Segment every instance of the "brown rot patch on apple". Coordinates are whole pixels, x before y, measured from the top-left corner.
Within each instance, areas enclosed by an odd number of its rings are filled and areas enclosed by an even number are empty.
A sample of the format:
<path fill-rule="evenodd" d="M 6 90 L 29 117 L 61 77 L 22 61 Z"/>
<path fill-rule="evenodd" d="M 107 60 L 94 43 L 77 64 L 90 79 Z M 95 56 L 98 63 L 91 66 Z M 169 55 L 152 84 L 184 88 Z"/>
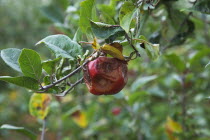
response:
<path fill-rule="evenodd" d="M 98 57 L 98 58 L 90 62 L 86 65 L 85 64 L 84 73 L 84 80 L 89 90 L 92 94 L 99 95 L 108 95 L 115 94 L 122 90 L 125 85 L 126 85 L 127 81 L 127 62 L 119 60 L 115 58 L 102 57 Z"/>

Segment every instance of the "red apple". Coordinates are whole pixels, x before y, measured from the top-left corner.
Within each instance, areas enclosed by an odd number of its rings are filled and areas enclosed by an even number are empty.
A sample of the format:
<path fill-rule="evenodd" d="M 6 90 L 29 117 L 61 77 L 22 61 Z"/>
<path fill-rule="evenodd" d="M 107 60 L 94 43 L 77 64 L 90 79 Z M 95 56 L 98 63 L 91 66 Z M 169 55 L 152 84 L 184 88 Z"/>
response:
<path fill-rule="evenodd" d="M 121 112 L 121 108 L 120 107 L 116 107 L 112 109 L 112 114 L 116 116 L 120 114 Z"/>
<path fill-rule="evenodd" d="M 115 94 L 122 90 L 125 85 L 126 85 L 127 79 L 127 62 L 114 58 L 110 58 L 101 56 L 94 60 L 89 62 L 86 66 L 85 64 L 84 73 L 84 80 L 90 92 L 95 95 L 108 95 Z"/>

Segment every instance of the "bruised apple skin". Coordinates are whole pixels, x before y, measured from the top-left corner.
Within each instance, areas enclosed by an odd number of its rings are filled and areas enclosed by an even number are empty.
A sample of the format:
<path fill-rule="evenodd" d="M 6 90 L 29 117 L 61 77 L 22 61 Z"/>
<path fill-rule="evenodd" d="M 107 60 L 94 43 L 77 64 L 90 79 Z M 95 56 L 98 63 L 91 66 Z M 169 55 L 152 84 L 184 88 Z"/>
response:
<path fill-rule="evenodd" d="M 110 95 L 115 94 L 122 90 L 125 85 L 126 85 L 127 81 L 127 62 L 119 60 L 115 58 L 110 58 L 101 56 L 85 65 L 84 72 L 84 80 L 89 90 L 89 92 L 95 95 Z"/>

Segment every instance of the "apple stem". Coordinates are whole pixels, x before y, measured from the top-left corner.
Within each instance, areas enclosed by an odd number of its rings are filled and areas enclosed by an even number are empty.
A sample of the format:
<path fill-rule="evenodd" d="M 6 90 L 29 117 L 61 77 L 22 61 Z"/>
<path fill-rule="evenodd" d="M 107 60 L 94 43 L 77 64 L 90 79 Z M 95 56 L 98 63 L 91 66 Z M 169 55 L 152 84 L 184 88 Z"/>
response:
<path fill-rule="evenodd" d="M 71 84 L 71 87 L 67 90 L 66 90 L 61 94 L 56 94 L 56 96 L 61 97 L 62 97 L 69 93 L 74 87 L 83 82 L 84 78 L 82 76 L 82 78 L 73 84 Z"/>

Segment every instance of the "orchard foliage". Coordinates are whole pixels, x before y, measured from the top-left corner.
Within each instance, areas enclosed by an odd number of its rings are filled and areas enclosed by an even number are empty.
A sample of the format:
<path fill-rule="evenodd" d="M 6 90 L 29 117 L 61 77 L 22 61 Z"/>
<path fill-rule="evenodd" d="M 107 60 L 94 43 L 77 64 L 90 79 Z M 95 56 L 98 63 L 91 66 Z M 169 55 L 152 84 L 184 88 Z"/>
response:
<path fill-rule="evenodd" d="M 65 140 L 76 139 L 117 139 L 168 140 L 210 140 L 209 114 L 209 97 L 210 84 L 209 80 L 210 48 L 209 40 L 210 36 L 210 0 L 84 0 L 74 1 L 62 0 L 58 1 L 52 0 L 42 1 L 22 0 L 14 3 L 10 0 L 1 0 L 0 5 L 0 25 L 3 25 L 0 42 L 1 54 L 1 63 L 0 80 L 6 82 L 1 82 L 0 97 L 1 125 L 0 138 L 19 139 L 27 138 L 34 140 L 38 138 Z M 102 56 L 117 60 L 117 62 L 127 64 L 128 68 L 128 80 L 125 86 L 118 94 L 106 96 L 102 95 L 98 96 L 89 93 L 84 83 L 83 73 L 87 68 L 87 66 Z M 41 136 L 37 122 L 43 124 Z M 8 134 L 15 132 L 7 130 L 14 130 L 21 133 L 14 136 Z M 18 16 L 17 18 L 12 10 L 15 6 Z M 5 23 L 15 23 L 19 23 L 15 26 Z M 103 75 L 113 76 L 111 72 Z M 3 13 L 7 13 L 11 18 L 6 17 Z M 88 76 L 86 74 L 85 81 L 88 86 L 87 80 Z M 28 110 L 33 117 L 29 115 Z"/>

